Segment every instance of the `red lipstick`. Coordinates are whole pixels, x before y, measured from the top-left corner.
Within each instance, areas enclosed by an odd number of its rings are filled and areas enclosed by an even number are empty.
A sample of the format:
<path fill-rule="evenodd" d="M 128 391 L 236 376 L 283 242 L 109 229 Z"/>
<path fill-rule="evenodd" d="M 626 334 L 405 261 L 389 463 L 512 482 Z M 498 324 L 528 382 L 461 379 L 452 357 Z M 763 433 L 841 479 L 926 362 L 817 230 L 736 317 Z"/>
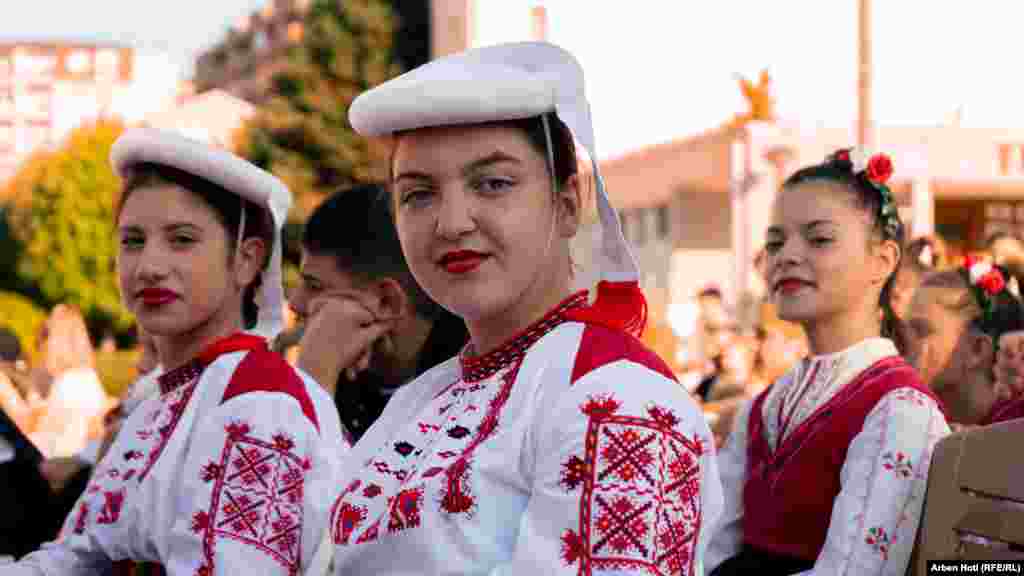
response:
<path fill-rule="evenodd" d="M 812 286 L 812 284 L 803 280 L 794 278 L 784 278 L 775 283 L 775 289 L 784 294 L 791 294 L 796 292 L 805 287 Z"/>
<path fill-rule="evenodd" d="M 466 274 L 476 269 L 488 256 L 485 254 L 468 250 L 462 250 L 445 253 L 440 260 L 440 265 L 448 272 L 452 274 Z"/>
<path fill-rule="evenodd" d="M 141 299 L 144 304 L 148 306 L 158 306 L 166 304 L 178 298 L 178 294 L 170 290 L 159 288 L 147 288 L 137 292 L 137 297 Z"/>

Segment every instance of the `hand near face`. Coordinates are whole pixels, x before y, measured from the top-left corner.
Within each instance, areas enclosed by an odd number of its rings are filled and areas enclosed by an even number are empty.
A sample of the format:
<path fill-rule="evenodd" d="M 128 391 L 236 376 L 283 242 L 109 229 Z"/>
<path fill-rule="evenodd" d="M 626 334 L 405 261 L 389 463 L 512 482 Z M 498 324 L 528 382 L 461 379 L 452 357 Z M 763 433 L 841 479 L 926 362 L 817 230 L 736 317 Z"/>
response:
<path fill-rule="evenodd" d="M 370 305 L 358 294 L 347 291 L 326 294 L 310 302 L 306 329 L 300 344 L 300 352 L 297 363 L 298 367 L 310 375 L 333 396 L 339 375 L 344 372 L 349 380 L 353 380 L 360 373 L 368 369 L 374 347 L 382 339 L 386 341 L 387 332 L 392 328 L 392 322 L 379 320 L 374 314 Z"/>
<path fill-rule="evenodd" d="M 86 464 L 76 458 L 71 457 L 67 458 L 57 458 L 44 461 L 39 465 L 40 472 L 50 485 L 52 491 L 56 494 L 61 494 L 72 478 L 81 470 L 86 467 Z"/>
<path fill-rule="evenodd" d="M 997 390 L 1001 397 L 1007 398 L 1024 393 L 1024 331 L 1013 331 L 1000 336 L 995 368 Z"/>

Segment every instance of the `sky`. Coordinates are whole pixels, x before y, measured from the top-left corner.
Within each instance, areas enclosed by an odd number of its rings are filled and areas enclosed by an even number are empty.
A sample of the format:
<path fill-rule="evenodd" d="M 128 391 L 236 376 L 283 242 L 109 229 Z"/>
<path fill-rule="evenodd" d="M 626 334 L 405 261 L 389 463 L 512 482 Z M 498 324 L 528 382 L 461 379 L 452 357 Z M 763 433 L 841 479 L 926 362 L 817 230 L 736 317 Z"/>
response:
<path fill-rule="evenodd" d="M 575 52 L 585 69 L 600 157 L 613 156 L 643 145 L 683 137 L 718 125 L 745 107 L 736 84 L 736 73 L 754 78 L 763 67 L 771 71 L 781 119 L 811 131 L 817 126 L 851 126 L 856 118 L 857 0 L 717 0 L 710 2 L 652 0 L 543 0 L 549 11 L 549 39 Z M 1024 75 L 1019 72 L 1019 28 L 1024 19 L 1024 3 L 1017 0 L 977 0 L 971 3 L 927 0 L 874 0 L 874 110 L 877 123 L 931 125 L 949 122 L 959 108 L 963 125 L 1024 127 Z M 262 6 L 265 0 L 36 0 L 29 2 L 12 2 L 0 22 L 0 38 L 37 38 L 68 37 L 119 41 L 168 54 L 184 78 L 196 53 L 218 40 L 239 17 Z M 542 0 L 478 0 L 476 35 L 479 43 L 526 39 L 529 34 L 528 7 Z"/>

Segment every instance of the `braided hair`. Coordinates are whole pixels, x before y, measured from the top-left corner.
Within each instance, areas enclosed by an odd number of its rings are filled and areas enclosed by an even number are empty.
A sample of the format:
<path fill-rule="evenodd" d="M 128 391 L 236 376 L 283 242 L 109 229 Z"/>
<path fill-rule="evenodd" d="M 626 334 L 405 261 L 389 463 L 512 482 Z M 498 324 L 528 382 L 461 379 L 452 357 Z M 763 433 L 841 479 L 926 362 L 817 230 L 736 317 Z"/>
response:
<path fill-rule="evenodd" d="M 842 186 L 853 192 L 857 206 L 872 216 L 873 229 L 883 241 L 890 240 L 902 247 L 904 242 L 904 228 L 892 193 L 886 183 L 892 172 L 892 163 L 886 155 L 878 154 L 865 161 L 861 160 L 863 155 L 852 149 L 842 149 L 832 154 L 822 163 L 802 168 L 790 176 L 783 184 L 784 189 L 811 182 L 825 182 Z M 883 312 L 881 332 L 884 337 L 899 338 L 899 319 L 892 308 L 891 295 L 899 265 L 898 261 L 893 271 L 886 280 L 880 294 L 879 305 Z"/>

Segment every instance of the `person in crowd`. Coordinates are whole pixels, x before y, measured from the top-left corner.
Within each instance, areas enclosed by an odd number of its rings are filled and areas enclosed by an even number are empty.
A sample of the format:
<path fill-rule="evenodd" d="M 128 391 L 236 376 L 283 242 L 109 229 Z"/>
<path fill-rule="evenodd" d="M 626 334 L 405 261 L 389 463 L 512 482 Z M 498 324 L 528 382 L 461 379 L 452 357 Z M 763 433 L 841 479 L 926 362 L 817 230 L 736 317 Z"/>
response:
<path fill-rule="evenodd" d="M 714 359 L 715 371 L 704 378 L 695 392 L 704 403 L 726 401 L 765 388 L 754 369 L 758 354 L 758 342 L 752 338 L 736 336 L 722 346 L 718 356 Z"/>
<path fill-rule="evenodd" d="M 290 298 L 291 305 L 300 318 L 308 315 L 311 301 L 339 294 L 359 293 L 378 320 L 385 320 L 393 327 L 371 345 L 367 369 L 357 374 L 352 370 L 336 382 L 322 382 L 335 398 L 343 426 L 358 440 L 379 416 L 395 390 L 431 368 L 455 356 L 467 342 L 468 336 L 462 319 L 447 311 L 427 296 L 409 271 L 392 219 L 387 191 L 377 184 L 365 184 L 334 194 L 317 207 L 304 226 L 301 253 L 301 282 Z M 315 331 L 306 331 L 302 339 L 320 338 Z M 309 368 L 311 375 L 319 376 Z"/>
<path fill-rule="evenodd" d="M 932 236 L 923 236 L 908 243 L 904 250 L 904 254 L 893 285 L 891 297 L 893 311 L 900 320 L 907 320 L 911 301 L 924 276 L 933 271 L 943 268 L 944 249 L 937 238 Z"/>
<path fill-rule="evenodd" d="M 991 256 L 994 263 L 1000 266 L 1006 266 L 1009 260 L 1019 260 L 1024 258 L 1024 244 L 1018 236 L 1007 232 L 996 232 L 989 237 L 986 241 L 986 249 Z"/>
<path fill-rule="evenodd" d="M 940 403 L 898 353 L 889 336 L 896 320 L 888 300 L 900 258 L 903 228 L 887 181 L 893 171 L 890 159 L 882 154 L 868 157 L 856 150 L 840 150 L 822 163 L 800 169 L 785 181 L 774 205 L 766 236 L 768 288 L 779 318 L 802 325 L 811 355 L 738 411 L 733 429 L 718 457 L 727 509 L 715 526 L 708 552 L 707 573 L 719 576 L 738 574 L 903 575 L 907 568 L 919 519 L 933 445 L 949 431 Z"/>
<path fill-rule="evenodd" d="M 280 231 L 292 198 L 280 181 L 234 155 L 172 133 L 142 128 L 127 130 L 113 145 L 110 160 L 124 183 L 116 215 L 119 282 L 122 296 L 144 330 L 152 335 L 163 371 L 157 380 L 161 395 L 143 401 L 129 416 L 64 525 L 59 538 L 13 564 L 0 566 L 0 575 L 81 575 L 136 570 L 183 574 L 296 574 L 306 571 L 326 532 L 330 506 L 324 496 L 336 482 L 337 462 L 345 448 L 332 399 L 314 381 L 269 350 L 267 341 L 279 332 L 284 301 L 281 283 Z"/>
<path fill-rule="evenodd" d="M 721 499 L 711 435 L 698 408 L 664 363 L 637 339 L 647 319 L 637 271 L 595 164 L 593 174 L 602 232 L 601 279 L 594 294 L 576 288 L 570 244 L 580 225 L 582 186 L 574 139 L 594 158 L 593 133 L 583 89 L 582 69 L 568 52 L 542 41 L 478 48 L 433 61 L 357 97 L 348 114 L 354 128 L 364 136 L 393 138 L 389 188 L 397 233 L 411 273 L 428 296 L 464 320 L 471 340 L 461 353 L 397 390 L 382 414 L 342 463 L 343 477 L 331 516 L 337 574 L 611 574 L 692 573 L 702 562 L 707 524 L 718 517 Z M 310 330 L 320 321 L 313 309 Z"/>
<path fill-rule="evenodd" d="M 47 458 L 60 458 L 71 457 L 85 449 L 90 440 L 99 439 L 103 418 L 113 404 L 102 386 L 95 368 L 95 354 L 83 317 L 75 307 L 59 303 L 51 312 L 44 326 L 41 352 L 45 373 L 49 380 L 48 390 L 44 390 L 42 409 L 29 436 Z"/>
<path fill-rule="evenodd" d="M 24 362 L 21 352 L 21 345 L 16 335 L 6 328 L 0 328 L 0 430 L 0 508 L 3 512 L 0 516 L 0 556 L 18 558 L 36 549 L 43 543 L 54 538 L 60 525 L 60 516 L 53 511 L 50 504 L 53 496 L 39 469 L 42 455 L 25 434 L 16 416 L 23 410 L 19 407 L 23 401 L 11 378 L 27 377 L 17 373 L 25 371 L 18 364 Z M 10 412 L 13 405 L 15 413 Z"/>
<path fill-rule="evenodd" d="M 998 351 L 995 362 L 996 389 L 1001 400 L 1009 400 L 1015 398 L 1024 397 L 1024 331 L 1020 330 L 1006 333 L 999 337 L 998 346 Z"/>
<path fill-rule="evenodd" d="M 998 347 L 1002 335 L 1024 330 L 1024 308 L 1018 298 L 1008 291 L 1006 270 L 987 262 L 968 259 L 963 266 L 927 275 L 912 303 L 907 332 L 910 337 L 910 361 L 935 393 L 943 402 L 950 422 L 959 426 L 982 425 L 1024 416 L 1024 404 L 1018 396 L 1002 397 L 998 384 Z M 1014 354 L 1012 343 L 1008 345 L 1002 366 L 1011 367 Z"/>
<path fill-rule="evenodd" d="M 112 409 L 108 412 L 104 420 L 104 437 L 90 442 L 84 450 L 75 456 L 46 459 L 41 463 L 40 469 L 50 486 L 56 498 L 52 502 L 61 518 L 66 517 L 87 487 L 95 467 L 105 454 L 116 437 L 124 420 L 145 400 L 157 397 L 160 391 L 157 378 L 159 373 L 158 358 L 153 337 L 143 329 L 137 328 L 140 353 L 135 366 L 137 378 L 125 392 L 125 397 Z"/>
<path fill-rule="evenodd" d="M 28 401 L 26 394 L 31 387 L 31 375 L 27 368 L 27 364 L 22 356 L 20 340 L 14 332 L 5 327 L 0 327 L 0 409 L 22 433 L 30 432 L 34 424 L 34 414 L 32 406 Z"/>

